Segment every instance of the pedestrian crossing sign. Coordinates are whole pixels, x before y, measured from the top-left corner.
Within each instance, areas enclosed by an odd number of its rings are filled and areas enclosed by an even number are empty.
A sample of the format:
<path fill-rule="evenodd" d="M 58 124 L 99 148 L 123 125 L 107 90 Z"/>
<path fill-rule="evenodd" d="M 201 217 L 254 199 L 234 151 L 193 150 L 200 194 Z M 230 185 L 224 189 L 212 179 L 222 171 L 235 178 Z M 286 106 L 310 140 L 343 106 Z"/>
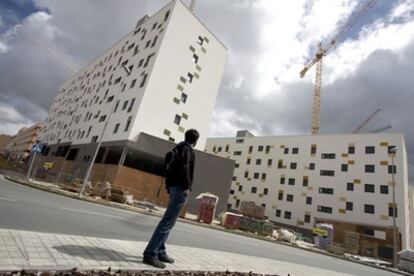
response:
<path fill-rule="evenodd" d="M 32 146 L 32 150 L 31 150 L 32 152 L 41 153 L 43 146 L 42 144 L 35 144 Z"/>

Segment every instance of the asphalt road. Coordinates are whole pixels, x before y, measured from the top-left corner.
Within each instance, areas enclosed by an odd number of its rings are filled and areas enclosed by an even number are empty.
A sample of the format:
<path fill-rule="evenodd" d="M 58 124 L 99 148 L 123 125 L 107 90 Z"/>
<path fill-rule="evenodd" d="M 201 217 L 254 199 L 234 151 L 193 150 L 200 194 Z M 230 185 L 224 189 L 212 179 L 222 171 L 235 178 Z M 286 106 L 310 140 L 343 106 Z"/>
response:
<path fill-rule="evenodd" d="M 159 220 L 159 218 L 82 201 L 46 192 L 28 187 L 6 180 L 0 175 L 0 228 L 87 236 L 140 241 L 148 241 L 154 228 Z M 180 245 L 231 252 L 295 263 L 356 275 L 397 275 L 392 273 L 339 259 L 314 253 L 299 249 L 216 230 L 189 224 L 178 222 L 170 236 L 168 244 Z M 142 251 L 136 254 L 141 255 Z"/>

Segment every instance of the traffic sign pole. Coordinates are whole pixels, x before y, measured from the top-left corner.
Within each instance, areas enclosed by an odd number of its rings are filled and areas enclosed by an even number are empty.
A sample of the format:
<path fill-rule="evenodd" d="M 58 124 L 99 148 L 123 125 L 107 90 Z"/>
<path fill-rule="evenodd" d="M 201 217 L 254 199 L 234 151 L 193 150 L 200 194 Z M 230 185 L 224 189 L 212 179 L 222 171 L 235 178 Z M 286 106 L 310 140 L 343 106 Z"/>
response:
<path fill-rule="evenodd" d="M 30 162 L 30 166 L 27 174 L 27 180 L 30 180 L 30 176 L 33 165 L 36 155 L 37 152 L 35 151 L 33 151 L 33 154 Z"/>

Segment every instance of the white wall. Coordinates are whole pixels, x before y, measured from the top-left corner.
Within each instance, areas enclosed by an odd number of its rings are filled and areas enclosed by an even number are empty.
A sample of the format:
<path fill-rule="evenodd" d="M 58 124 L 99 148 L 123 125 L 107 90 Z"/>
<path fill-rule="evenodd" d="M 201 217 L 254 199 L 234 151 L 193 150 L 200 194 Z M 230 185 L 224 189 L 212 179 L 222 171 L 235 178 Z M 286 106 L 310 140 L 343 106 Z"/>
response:
<path fill-rule="evenodd" d="M 388 174 L 388 165 L 381 165 L 381 161 L 386 161 L 391 165 L 391 157 L 388 153 L 387 146 L 381 146 L 381 142 L 398 147 L 398 151 L 394 161 L 397 166 L 396 183 L 396 200 L 398 208 L 397 224 L 402 234 L 403 248 L 409 247 L 408 187 L 406 151 L 402 134 L 387 133 L 387 134 L 326 135 L 312 136 L 296 136 L 229 138 L 209 138 L 206 145 L 207 152 L 213 152 L 213 148 L 220 146 L 224 149 L 229 144 L 229 152 L 217 152 L 218 155 L 234 159 L 239 164 L 239 168 L 235 168 L 234 176 L 238 179 L 232 183 L 232 188 L 235 192 L 229 199 L 229 203 L 234 207 L 237 201 L 253 200 L 258 204 L 266 204 L 265 214 L 269 219 L 294 226 L 298 225 L 298 221 L 303 221 L 305 213 L 309 212 L 312 220 L 300 227 L 311 229 L 315 218 L 323 218 L 374 226 L 392 226 L 392 217 L 388 217 L 388 203 L 392 202 L 391 174 Z M 267 173 L 265 182 L 254 179 L 248 180 L 243 176 L 247 169 L 251 177 L 254 172 Z M 332 215 L 317 211 L 318 204 L 333 208 Z M 364 213 L 364 204 L 371 204 L 375 206 L 375 214 Z M 320 187 L 334 188 L 334 195 L 318 193 Z M 338 209 L 345 209 L 346 201 L 353 202 L 353 211 L 346 211 L 343 215 Z M 360 179 L 361 184 L 354 184 L 354 191 L 347 191 L 347 182 L 354 182 L 354 179 Z M 258 145 L 271 145 L 270 153 L 258 152 Z M 375 184 L 375 193 L 369 193 L 364 191 L 364 184 Z M 375 173 L 365 173 L 365 164 L 375 164 Z M 335 176 L 320 176 L 320 169 L 335 171 Z M 335 153 L 336 159 L 321 159 L 321 153 Z M 348 172 L 341 171 L 341 164 L 346 164 L 351 160 L 355 161 L 354 165 L 348 165 Z M 375 146 L 375 154 L 365 154 L 365 146 Z M 355 154 L 346 155 L 350 144 L 355 144 Z M 317 145 L 317 152 L 315 156 L 311 156 L 310 151 L 312 143 Z M 388 185 L 388 194 L 380 193 L 380 185 Z M 277 168 L 277 163 L 280 158 L 286 166 L 286 170 Z M 302 182 L 304 175 L 309 177 L 308 187 L 303 187 Z M 286 202 L 286 194 L 292 194 L 294 198 L 293 202 Z M 284 211 L 292 212 L 291 219 L 284 219 Z M 279 189 L 284 191 L 284 200 L 278 200 Z M 312 205 L 304 204 L 307 196 L 312 198 Z M 280 184 L 280 179 L 283 174 L 287 180 L 285 185 Z M 297 162 L 297 169 L 289 169 L 291 162 Z M 288 178 L 295 178 L 295 185 L 288 185 Z M 311 162 L 315 163 L 315 170 L 306 169 Z M 244 193 L 238 191 L 237 181 L 243 186 Z M 259 196 L 264 188 L 268 188 L 268 195 Z M 300 150 L 298 154 L 292 154 L 292 147 L 296 147 Z M 251 194 L 251 187 L 257 187 L 257 194 Z M 267 159 L 273 159 L 272 167 L 267 166 Z M 282 210 L 281 217 L 276 217 L 276 209 Z M 253 154 L 248 154 L 249 145 L 254 147 Z M 289 154 L 284 154 L 284 150 L 281 146 L 289 148 Z M 261 165 L 255 165 L 258 158 L 263 160 Z M 250 156 L 252 165 L 247 165 L 246 160 Z M 244 139 L 244 143 L 236 143 L 236 139 Z M 234 155 L 234 151 L 242 151 L 242 155 Z"/>

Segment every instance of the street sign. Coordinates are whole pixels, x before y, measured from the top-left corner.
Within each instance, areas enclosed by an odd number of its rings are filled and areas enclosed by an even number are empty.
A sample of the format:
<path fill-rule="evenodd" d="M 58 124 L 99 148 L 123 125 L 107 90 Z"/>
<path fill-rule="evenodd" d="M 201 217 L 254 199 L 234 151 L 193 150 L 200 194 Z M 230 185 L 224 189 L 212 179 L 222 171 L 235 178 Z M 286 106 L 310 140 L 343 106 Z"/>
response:
<path fill-rule="evenodd" d="M 49 169 L 53 167 L 53 163 L 51 162 L 46 162 L 43 164 L 43 168 L 45 169 Z"/>
<path fill-rule="evenodd" d="M 41 144 L 34 144 L 32 147 L 31 151 L 37 153 L 41 153 L 42 151 L 43 145 Z"/>
<path fill-rule="evenodd" d="M 327 230 L 322 229 L 318 228 L 314 227 L 316 228 L 313 228 L 313 234 L 316 235 L 322 236 L 326 237 L 328 234 Z"/>

